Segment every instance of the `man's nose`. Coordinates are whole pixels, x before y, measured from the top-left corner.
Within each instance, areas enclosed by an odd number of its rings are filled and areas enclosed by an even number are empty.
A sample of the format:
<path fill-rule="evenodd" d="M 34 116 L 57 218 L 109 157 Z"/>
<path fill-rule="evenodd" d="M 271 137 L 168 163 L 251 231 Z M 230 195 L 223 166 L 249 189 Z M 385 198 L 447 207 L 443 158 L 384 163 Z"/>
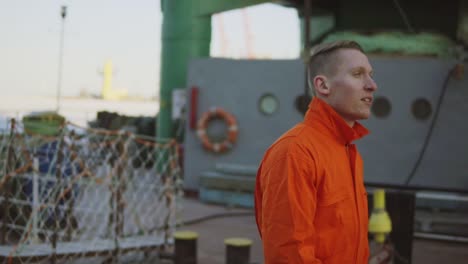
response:
<path fill-rule="evenodd" d="M 374 92 L 378 89 L 376 82 L 370 77 L 369 77 L 366 83 L 366 87 L 365 85 L 366 90 L 368 90 Z"/>

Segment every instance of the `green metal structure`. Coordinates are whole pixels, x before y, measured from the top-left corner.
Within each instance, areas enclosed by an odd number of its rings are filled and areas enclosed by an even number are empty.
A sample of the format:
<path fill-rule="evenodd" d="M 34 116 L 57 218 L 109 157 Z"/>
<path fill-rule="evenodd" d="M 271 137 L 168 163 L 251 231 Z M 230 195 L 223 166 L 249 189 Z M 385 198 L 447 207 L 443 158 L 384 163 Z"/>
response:
<path fill-rule="evenodd" d="M 173 138 L 173 123 L 171 119 L 172 99 L 172 91 L 175 89 L 182 89 L 186 87 L 186 76 L 188 63 L 190 59 L 204 57 L 209 57 L 210 53 L 211 31 L 211 15 L 216 13 L 273 1 L 265 0 L 161 0 L 161 6 L 163 14 L 162 39 L 160 102 L 160 110 L 158 119 L 157 134 L 159 138 Z"/>

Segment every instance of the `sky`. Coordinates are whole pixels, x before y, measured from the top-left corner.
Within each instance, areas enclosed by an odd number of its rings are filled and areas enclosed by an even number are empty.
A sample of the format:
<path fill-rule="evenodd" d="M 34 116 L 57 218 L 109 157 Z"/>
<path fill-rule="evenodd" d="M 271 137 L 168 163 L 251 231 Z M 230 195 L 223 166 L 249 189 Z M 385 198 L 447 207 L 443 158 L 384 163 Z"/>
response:
<path fill-rule="evenodd" d="M 60 45 L 62 22 L 60 11 L 62 5 L 66 5 L 68 10 L 64 25 L 64 42 L 62 72 L 62 79 L 60 90 L 61 96 L 77 96 L 81 91 L 90 94 L 99 94 L 102 84 L 101 72 L 105 62 L 111 60 L 114 68 L 113 87 L 117 89 L 126 89 L 131 96 L 155 97 L 159 94 L 162 13 L 160 7 L 160 0 L 140 0 L 136 1 L 122 0 L 47 0 L 43 1 L 31 0 L 0 0 L 0 84 L 2 95 L 23 96 L 56 96 L 58 86 Z M 299 21 L 296 10 L 273 4 L 264 4 L 256 6 L 217 14 L 212 17 L 212 33 L 211 56 L 232 58 L 289 59 L 298 57 L 300 45 Z M 249 53 L 247 46 L 251 47 Z"/>

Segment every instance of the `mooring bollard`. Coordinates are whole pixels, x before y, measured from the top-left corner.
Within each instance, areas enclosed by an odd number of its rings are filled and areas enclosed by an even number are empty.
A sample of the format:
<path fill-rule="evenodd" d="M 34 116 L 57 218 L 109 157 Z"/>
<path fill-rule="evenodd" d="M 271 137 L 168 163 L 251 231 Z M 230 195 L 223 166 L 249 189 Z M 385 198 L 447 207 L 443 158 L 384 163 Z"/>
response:
<path fill-rule="evenodd" d="M 229 238 L 224 240 L 224 242 L 226 246 L 226 264 L 249 264 L 250 262 L 250 248 L 252 244 L 252 241 L 248 239 L 240 238 Z"/>
<path fill-rule="evenodd" d="M 198 235 L 196 232 L 188 231 L 178 231 L 174 233 L 175 243 L 174 264 L 197 264 L 197 241 Z"/>

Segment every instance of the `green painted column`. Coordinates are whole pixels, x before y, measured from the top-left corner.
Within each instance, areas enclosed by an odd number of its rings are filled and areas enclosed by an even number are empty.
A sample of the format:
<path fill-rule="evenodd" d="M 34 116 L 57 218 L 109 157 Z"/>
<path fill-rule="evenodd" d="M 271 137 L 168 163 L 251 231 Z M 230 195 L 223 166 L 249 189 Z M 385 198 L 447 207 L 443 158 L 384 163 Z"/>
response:
<path fill-rule="evenodd" d="M 161 5 L 164 16 L 162 28 L 162 36 L 160 98 L 160 110 L 158 119 L 157 134 L 158 138 L 169 138 L 173 137 L 171 113 L 172 104 L 171 103 L 173 90 L 179 88 L 185 88 L 186 82 L 187 67 L 190 59 L 200 57 L 208 57 L 210 52 L 211 30 L 211 15 L 195 16 L 197 1 L 189 0 L 162 0 Z"/>
<path fill-rule="evenodd" d="M 161 0 L 161 6 L 163 14 L 162 37 L 160 93 L 160 110 L 158 120 L 157 133 L 157 137 L 162 138 L 173 138 L 173 123 L 171 118 L 172 100 L 172 90 L 179 88 L 186 88 L 186 80 L 188 61 L 193 58 L 209 57 L 210 52 L 211 30 L 211 14 L 271 1 L 268 0 Z"/>

